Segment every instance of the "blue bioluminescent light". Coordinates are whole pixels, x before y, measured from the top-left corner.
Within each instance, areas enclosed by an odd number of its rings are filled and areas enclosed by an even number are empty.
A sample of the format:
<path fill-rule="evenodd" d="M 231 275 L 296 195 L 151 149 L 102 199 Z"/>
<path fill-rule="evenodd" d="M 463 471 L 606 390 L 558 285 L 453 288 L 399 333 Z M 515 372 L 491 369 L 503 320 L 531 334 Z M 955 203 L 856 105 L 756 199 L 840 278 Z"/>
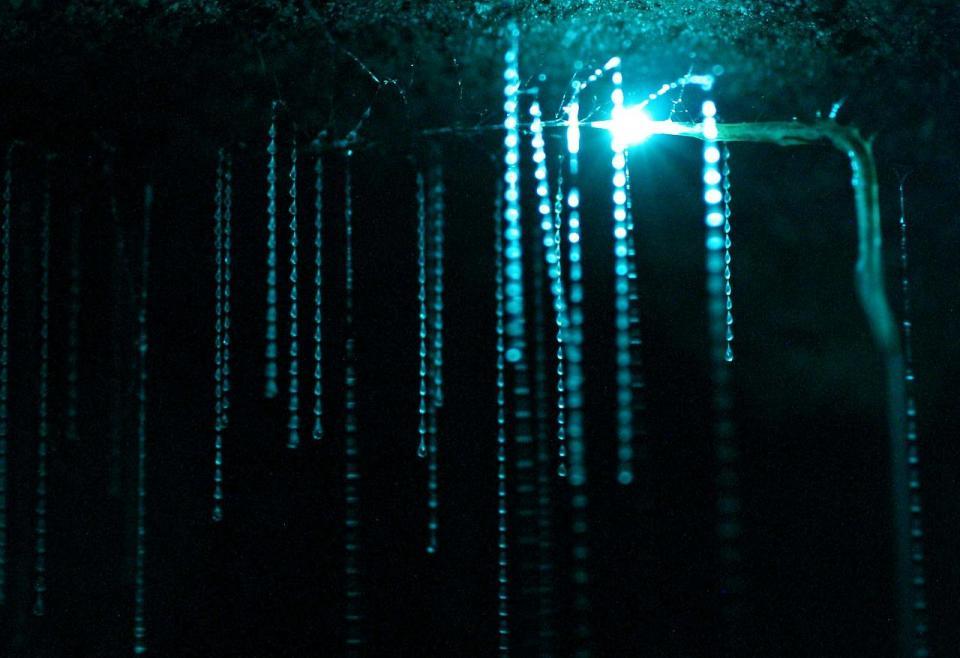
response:
<path fill-rule="evenodd" d="M 505 331 L 504 326 L 505 309 L 503 239 L 503 182 L 498 182 L 494 216 L 496 272 L 496 341 L 497 361 L 496 365 L 497 409 L 497 461 L 498 593 L 498 651 L 500 656 L 505 657 L 509 655 L 509 579 L 508 556 L 509 550 L 508 535 L 506 433 L 505 341 L 504 337 Z"/>
<path fill-rule="evenodd" d="M 901 176 L 899 183 L 900 271 L 901 277 L 902 309 L 901 332 L 904 350 L 904 387 L 907 403 L 905 434 L 907 452 L 911 542 L 913 606 L 915 614 L 913 631 L 917 648 L 917 656 L 929 654 L 927 637 L 925 559 L 922 498 L 921 494 L 916 401 L 916 380 L 913 361 L 913 331 L 909 271 L 908 226 L 906 218 L 904 193 L 905 177 Z"/>
<path fill-rule="evenodd" d="M 290 269 L 289 279 L 290 287 L 289 302 L 289 355 L 290 360 L 288 390 L 289 397 L 288 404 L 289 418 L 287 427 L 289 432 L 287 447 L 293 449 L 299 447 L 299 357 L 298 328 L 298 246 L 297 225 L 298 219 L 297 196 L 297 145 L 294 137 L 291 150 L 290 187 L 289 225 Z"/>
<path fill-rule="evenodd" d="M 323 190 L 323 169 L 322 156 L 318 156 L 315 167 L 315 223 L 314 227 L 315 235 L 314 246 L 315 252 L 314 265 L 315 269 L 314 278 L 315 293 L 314 302 L 314 402 L 313 413 L 314 421 L 312 433 L 312 438 L 317 441 L 323 437 L 322 410 L 322 267 L 323 262 L 322 255 L 323 202 L 322 198 Z"/>
<path fill-rule="evenodd" d="M 731 416 L 732 398 L 729 381 L 730 373 L 725 361 L 726 337 L 725 269 L 724 256 L 725 244 L 723 202 L 720 168 L 721 153 L 718 147 L 717 110 L 712 100 L 705 100 L 702 105 L 703 162 L 703 173 L 705 212 L 705 227 L 707 308 L 713 396 L 715 453 L 718 467 L 717 534 L 720 545 L 722 609 L 730 624 L 736 624 L 737 601 L 741 588 L 741 557 L 739 543 L 741 533 L 740 508 L 737 467 L 738 457 L 733 420 Z"/>
<path fill-rule="evenodd" d="M 136 495 L 137 502 L 136 521 L 136 542 L 134 576 L 134 654 L 141 655 L 146 653 L 145 596 L 146 522 L 146 468 L 147 446 L 146 438 L 147 398 L 147 354 L 148 348 L 147 311 L 149 273 L 149 251 L 150 225 L 154 191 L 150 185 L 146 185 L 144 191 L 143 226 L 141 257 L 141 281 L 139 295 L 138 324 L 138 381 L 137 402 L 138 400 Z"/>
<path fill-rule="evenodd" d="M 426 549 L 428 553 L 435 553 L 437 549 L 439 517 L 438 510 L 438 453 L 437 455 L 439 413 L 443 400 L 443 358 L 443 281 L 444 199 L 443 172 L 440 163 L 435 163 L 430 172 L 429 203 L 433 228 L 431 244 L 433 265 L 432 280 L 432 363 L 430 369 L 432 380 L 428 433 L 428 540 Z"/>
<path fill-rule="evenodd" d="M 68 261 L 69 269 L 67 332 L 67 378 L 65 413 L 65 439 L 75 442 L 79 440 L 78 419 L 79 395 L 79 359 L 80 347 L 79 343 L 80 319 L 80 280 L 81 272 L 80 239 L 81 225 L 79 209 L 75 208 L 71 214 L 70 236 Z"/>
<path fill-rule="evenodd" d="M 583 426 L 583 385 L 582 362 L 583 328 L 583 281 L 580 214 L 579 169 L 579 94 L 581 87 L 579 81 L 574 81 L 572 101 L 565 107 L 568 118 L 567 142 L 569 177 L 569 189 L 567 195 L 568 218 L 569 300 L 568 331 L 566 335 L 567 358 L 566 385 L 568 412 L 567 434 L 569 451 L 573 542 L 573 557 L 572 578 L 574 585 L 574 641 L 581 649 L 587 646 L 590 634 L 588 618 L 590 606 L 587 590 L 589 579 L 587 567 L 588 551 L 586 539 L 588 524 L 586 511 L 588 506 L 586 459 Z"/>
<path fill-rule="evenodd" d="M 730 153 L 728 145 L 724 142 L 722 154 L 722 176 L 723 198 L 724 230 L 724 266 L 726 322 L 726 338 L 725 360 L 731 363 L 734 359 L 734 353 L 732 345 L 734 334 L 732 326 L 734 321 L 732 312 L 733 306 L 732 298 L 731 267 L 732 258 L 731 254 L 732 242 L 730 235 L 731 231 L 731 217 L 732 213 L 730 205 L 732 198 L 731 194 L 730 169 L 729 161 Z"/>
<path fill-rule="evenodd" d="M 12 144 L 6 152 L 3 191 L 3 207 L 0 228 L 0 256 L 2 260 L 0 267 L 0 605 L 6 604 L 7 560 L 7 498 L 9 411 L 9 370 L 10 358 L 9 351 L 10 313 L 11 243 L 13 160 L 13 148 Z"/>
<path fill-rule="evenodd" d="M 633 482 L 633 426 L 629 308 L 629 275 L 626 174 L 626 143 L 621 141 L 617 130 L 612 131 L 614 267 L 615 279 L 616 376 L 617 394 L 618 481 L 625 485 Z M 612 75 L 613 90 L 611 95 L 614 118 L 624 112 L 624 96 L 622 84 L 622 73 L 617 66 Z"/>
<path fill-rule="evenodd" d="M 347 653 L 353 655 L 363 643 L 361 631 L 361 591 L 359 581 L 359 540 L 358 531 L 360 523 L 359 504 L 359 447 L 357 438 L 356 389 L 354 318 L 354 274 L 352 238 L 353 228 L 352 174 L 350 163 L 352 151 L 346 153 L 346 167 L 344 188 L 345 202 L 344 216 L 345 238 L 345 386 L 344 390 L 345 402 L 344 430 L 345 442 L 345 531 L 344 535 L 346 596 L 345 617 Z"/>
<path fill-rule="evenodd" d="M 270 399 L 274 398 L 279 394 L 278 381 L 278 361 L 277 256 L 276 190 L 277 176 L 276 162 L 277 148 L 276 138 L 277 134 L 276 121 L 278 102 L 274 101 L 272 105 L 272 115 L 268 134 L 269 140 L 267 150 L 268 155 L 267 194 L 268 201 L 267 210 L 268 221 L 267 223 L 266 326 L 265 367 L 265 396 Z"/>
<path fill-rule="evenodd" d="M 506 82 L 504 89 L 505 133 L 505 168 L 504 180 L 506 184 L 504 193 L 505 203 L 505 288 L 506 332 L 508 340 L 506 359 L 509 364 L 521 361 L 524 344 L 524 314 L 522 250 L 520 214 L 520 145 L 519 122 L 519 97 L 520 81 L 518 67 L 519 29 L 512 23 L 508 29 L 512 43 L 505 55 L 506 68 L 503 75 Z"/>
<path fill-rule="evenodd" d="M 223 519 L 222 460 L 222 437 L 224 429 L 224 400 L 223 379 L 224 349 L 223 276 L 224 188 L 224 152 L 222 148 L 218 150 L 215 190 L 214 232 L 215 277 L 214 308 L 215 315 L 214 392 L 214 476 L 213 503 L 211 517 L 215 523 Z"/>
<path fill-rule="evenodd" d="M 418 171 L 417 180 L 418 227 L 417 240 L 418 286 L 419 354 L 419 424 L 418 428 L 419 440 L 416 454 L 423 459 L 427 454 L 428 408 L 429 401 L 428 380 L 428 328 L 426 275 L 426 209 L 425 186 L 423 174 Z"/>
<path fill-rule="evenodd" d="M 562 212 L 562 172 L 559 167 L 556 205 L 551 209 L 549 182 L 543 133 L 542 111 L 536 99 L 530 106 L 533 155 L 537 185 L 538 206 L 543 234 L 544 255 L 547 267 L 556 326 L 557 392 L 557 414 L 558 474 L 565 478 L 567 473 L 564 371 L 564 334 L 566 322 L 566 307 L 562 273 L 560 228 Z"/>
<path fill-rule="evenodd" d="M 50 239 L 51 205 L 50 176 L 49 170 L 44 178 L 43 205 L 41 218 L 40 271 L 40 365 L 38 383 L 37 473 L 34 584 L 35 599 L 32 614 L 42 617 L 45 613 L 47 537 L 47 468 L 48 432 L 49 348 L 50 286 Z"/>
<path fill-rule="evenodd" d="M 557 415 L 558 464 L 557 473 L 560 478 L 567 478 L 566 413 L 566 399 L 565 346 L 568 321 L 562 252 L 562 240 L 564 196 L 563 171 L 563 156 L 558 159 L 557 176 L 557 187 L 554 203 L 553 232 L 553 254 L 552 259 L 555 276 L 551 289 L 554 299 L 554 307 L 557 331 L 556 374 Z"/>

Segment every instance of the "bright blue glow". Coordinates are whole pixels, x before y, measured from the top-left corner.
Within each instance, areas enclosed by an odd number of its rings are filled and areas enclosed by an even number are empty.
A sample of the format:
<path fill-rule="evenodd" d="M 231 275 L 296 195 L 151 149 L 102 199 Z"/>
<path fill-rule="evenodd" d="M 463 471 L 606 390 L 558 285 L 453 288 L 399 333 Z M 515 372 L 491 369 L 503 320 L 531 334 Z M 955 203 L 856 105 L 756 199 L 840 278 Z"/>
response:
<path fill-rule="evenodd" d="M 50 236 L 51 206 L 50 175 L 48 171 L 44 180 L 43 205 L 41 221 L 40 268 L 40 360 L 38 384 L 38 411 L 37 472 L 35 542 L 34 588 L 35 598 L 33 608 L 33 615 L 41 616 L 45 614 L 46 575 L 47 499 L 48 408 L 49 370 L 50 270 Z"/>
<path fill-rule="evenodd" d="M 572 578 L 574 585 L 574 634 L 581 642 L 590 636 L 588 617 L 590 605 L 586 586 L 589 580 L 586 564 L 588 553 L 586 538 L 588 523 L 586 514 L 587 500 L 586 486 L 587 479 L 583 425 L 583 380 L 582 365 L 583 319 L 582 305 L 583 295 L 578 175 L 579 130 L 577 112 L 569 109 L 578 107 L 578 96 L 581 86 L 575 80 L 572 100 L 568 107 L 568 117 L 576 129 L 577 139 L 570 139 L 571 131 L 568 127 L 568 157 L 569 179 L 567 232 L 569 268 L 569 331 L 565 334 L 566 342 L 567 368 L 565 385 L 567 396 L 567 432 L 569 455 L 569 479 L 572 489 L 572 505 L 571 522 L 573 533 L 573 555 Z"/>
<path fill-rule="evenodd" d="M 626 158 L 625 151 L 628 142 L 624 133 L 629 122 L 624 119 L 625 112 L 621 73 L 618 69 L 612 77 L 614 86 L 611 95 L 613 106 L 614 128 L 612 132 L 613 200 L 614 208 L 613 215 L 615 286 L 615 311 L 617 366 L 617 418 L 618 464 L 617 479 L 622 484 L 630 484 L 633 479 L 633 423 L 629 309 L 629 272 L 627 230 Z"/>
<path fill-rule="evenodd" d="M 276 140 L 277 133 L 276 122 L 278 102 L 274 101 L 272 105 L 271 122 L 268 133 L 269 140 L 267 150 L 268 155 L 267 194 L 268 201 L 267 210 L 268 219 L 267 228 L 267 235 L 266 315 L 265 376 L 265 396 L 270 399 L 274 398 L 279 394 L 278 382 L 278 355 L 277 264 L 276 183 L 277 183 L 276 162 L 277 147 Z"/>
<path fill-rule="evenodd" d="M 140 655 L 146 653 L 145 598 L 146 520 L 146 426 L 147 394 L 146 390 L 148 338 L 147 329 L 147 311 L 149 272 L 149 251 L 150 225 L 153 197 L 152 186 L 146 185 L 144 195 L 144 208 L 141 256 L 141 277 L 138 319 L 139 337 L 138 341 L 139 369 L 137 401 L 138 399 L 137 452 L 137 520 L 134 588 L 134 653 Z"/>
<path fill-rule="evenodd" d="M 287 428 L 289 433 L 287 447 L 293 449 L 299 447 L 299 354 L 298 331 L 298 243 L 297 228 L 298 218 L 297 195 L 297 146 L 294 138 L 291 150 L 290 187 L 289 226 L 290 268 L 289 281 L 290 285 L 289 330 L 289 354 L 290 362 L 289 369 L 288 406 L 289 416 Z"/>
<path fill-rule="evenodd" d="M 323 166 L 322 157 L 318 155 L 315 166 L 315 216 L 314 229 L 315 233 L 314 248 L 315 252 L 314 265 L 315 270 L 314 279 L 315 294 L 314 301 L 314 372 L 313 376 L 314 384 L 314 402 L 313 413 L 314 421 L 312 433 L 313 440 L 320 440 L 323 435 L 322 410 L 322 266 L 323 194 Z"/>
<path fill-rule="evenodd" d="M 2 260 L 0 267 L 0 605 L 6 604 L 7 556 L 7 501 L 9 406 L 9 376 L 10 276 L 12 204 L 12 185 L 13 145 L 8 148 L 5 161 L 2 221 L 0 225 L 0 256 Z"/>

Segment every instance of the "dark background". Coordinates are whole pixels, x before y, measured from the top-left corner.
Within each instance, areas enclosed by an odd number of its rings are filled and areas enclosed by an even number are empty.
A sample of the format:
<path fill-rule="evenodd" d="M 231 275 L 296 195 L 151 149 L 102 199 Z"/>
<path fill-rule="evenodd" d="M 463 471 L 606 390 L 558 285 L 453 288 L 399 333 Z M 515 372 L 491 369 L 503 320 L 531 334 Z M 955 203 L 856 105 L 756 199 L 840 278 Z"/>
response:
<path fill-rule="evenodd" d="M 722 3 L 685 11 L 685 3 L 516 3 L 217 3 L 26 2 L 3 5 L 2 143 L 22 139 L 14 160 L 9 599 L 0 616 L 6 656 L 121 655 L 131 647 L 135 429 L 134 350 L 143 184 L 152 181 L 157 194 L 150 243 L 146 613 L 148 648 L 157 655 L 336 655 L 342 652 L 343 152 L 328 146 L 358 127 L 353 169 L 364 630 L 369 655 L 492 655 L 496 647 L 496 512 L 493 209 L 500 134 L 422 139 L 423 127 L 489 125 L 501 120 L 500 28 L 513 11 L 523 26 L 522 76 L 540 74 L 545 107 L 558 108 L 577 59 L 591 67 L 623 53 L 628 103 L 687 71 L 726 67 L 714 93 L 724 121 L 809 119 L 846 96 L 840 119 L 876 133 L 890 295 L 899 310 L 897 172 L 910 172 L 907 185 L 932 646 L 936 656 L 954 655 L 960 643 L 957 502 L 958 264 L 956 88 L 956 11 L 946 3 Z M 854 292 L 855 229 L 847 159 L 826 145 L 796 148 L 734 144 L 732 150 L 736 422 L 741 443 L 748 612 L 739 655 L 894 656 L 892 565 L 882 367 Z M 587 409 L 593 633 L 597 655 L 713 656 L 720 654 L 710 404 L 704 297 L 699 143 L 658 136 L 631 151 L 649 429 L 637 484 L 624 489 L 615 482 L 613 314 L 608 141 L 587 131 L 583 146 Z M 286 398 L 262 399 L 267 124 L 271 99 L 286 103 L 279 122 L 282 173 L 292 133 L 302 144 L 300 179 L 302 411 L 309 418 L 313 160 L 319 150 L 325 157 L 324 347 L 325 439 L 286 449 Z M 445 404 L 440 421 L 440 550 L 426 556 L 426 474 L 417 446 L 416 168 L 429 160 L 427 143 L 440 145 L 447 187 Z M 225 440 L 226 520 L 210 523 L 213 458 L 213 182 L 218 146 L 235 155 L 233 414 Z M 40 191 L 46 166 L 53 184 L 53 275 L 48 615 L 32 617 Z M 73 212 L 82 221 L 81 439 L 72 445 L 64 439 L 67 240 Z M 564 656 L 570 617 L 568 492 L 554 481 L 558 654 Z M 279 203 L 281 356 L 286 349 L 286 192 Z M 533 605 L 516 602 L 517 656 L 537 653 L 525 641 Z M 121 446 L 119 492 L 111 493 L 111 442 Z M 548 141 L 552 166 L 562 145 L 557 132 Z M 685 107 L 695 114 L 701 98 L 690 89 Z"/>

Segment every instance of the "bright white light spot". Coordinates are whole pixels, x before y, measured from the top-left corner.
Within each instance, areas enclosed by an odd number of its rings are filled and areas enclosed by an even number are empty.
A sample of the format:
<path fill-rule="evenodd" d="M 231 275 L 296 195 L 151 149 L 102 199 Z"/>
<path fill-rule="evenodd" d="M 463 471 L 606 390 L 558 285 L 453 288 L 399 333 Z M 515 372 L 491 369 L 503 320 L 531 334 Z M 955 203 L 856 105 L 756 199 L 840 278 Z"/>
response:
<path fill-rule="evenodd" d="M 614 186 L 619 187 L 624 187 L 626 183 L 626 178 L 624 173 L 619 171 L 614 175 L 613 182 Z"/>
<path fill-rule="evenodd" d="M 609 70 L 618 66 L 621 64 L 621 58 L 616 56 L 608 60 L 604 67 L 605 70 Z"/>
<path fill-rule="evenodd" d="M 621 205 L 626 202 L 626 192 L 622 189 L 617 189 L 613 195 L 613 200 L 615 204 Z"/>
<path fill-rule="evenodd" d="M 615 143 L 627 146 L 645 141 L 653 132 L 652 120 L 642 107 L 615 107 L 610 126 Z"/>
<path fill-rule="evenodd" d="M 707 225 L 711 227 L 718 227 L 724 224 L 724 217 L 722 213 L 718 212 L 712 212 L 707 214 L 706 219 Z"/>
<path fill-rule="evenodd" d="M 719 171 L 715 169 L 709 169 L 704 175 L 704 182 L 709 185 L 715 185 L 719 184 L 721 180 L 721 176 Z"/>
<path fill-rule="evenodd" d="M 612 78 L 612 82 L 617 85 L 618 85 L 622 84 L 623 78 L 623 76 L 621 72 L 618 71 L 613 74 Z"/>
<path fill-rule="evenodd" d="M 568 203 L 569 207 L 574 208 L 578 207 L 580 199 L 579 196 L 579 192 L 575 189 L 571 190 L 568 196 Z"/>
<path fill-rule="evenodd" d="M 705 194 L 705 199 L 707 203 L 711 204 L 715 204 L 719 203 L 722 199 L 722 195 L 721 191 L 717 188 L 709 188 Z"/>
<path fill-rule="evenodd" d="M 719 150 L 715 147 L 711 146 L 704 150 L 704 160 L 709 163 L 713 164 L 718 162 L 720 158 Z"/>
<path fill-rule="evenodd" d="M 716 107 L 713 101 L 708 100 L 703 103 L 702 108 L 702 112 L 705 117 L 712 117 L 716 115 Z"/>
<path fill-rule="evenodd" d="M 579 120 L 578 116 L 579 112 L 579 103 L 571 103 L 565 109 L 568 116 L 567 144 L 569 153 L 574 154 L 579 152 L 580 138 Z"/>

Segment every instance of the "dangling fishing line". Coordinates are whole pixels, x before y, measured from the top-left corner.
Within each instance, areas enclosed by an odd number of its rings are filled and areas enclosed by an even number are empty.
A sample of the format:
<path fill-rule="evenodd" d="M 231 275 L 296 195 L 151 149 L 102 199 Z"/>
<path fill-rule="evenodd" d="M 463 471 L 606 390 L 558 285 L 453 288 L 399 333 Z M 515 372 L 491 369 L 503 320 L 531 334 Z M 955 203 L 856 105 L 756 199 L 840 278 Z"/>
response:
<path fill-rule="evenodd" d="M 426 550 L 431 554 L 436 552 L 439 520 L 438 509 L 438 468 L 437 453 L 439 413 L 443 400 L 442 354 L 443 348 L 443 258 L 444 224 L 443 174 L 441 166 L 438 162 L 430 170 L 429 202 L 433 229 L 431 242 L 433 266 L 432 275 L 432 347 L 430 372 L 432 381 L 429 413 L 427 466 L 428 470 L 428 538 Z"/>
<path fill-rule="evenodd" d="M 496 365 L 497 407 L 497 472 L 498 564 L 498 652 L 501 657 L 509 656 L 509 636 L 510 632 L 509 613 L 508 526 L 507 493 L 505 362 L 504 321 L 505 312 L 504 297 L 503 216 L 504 182 L 498 181 L 494 215 L 496 272 L 496 339 L 497 361 Z"/>
<path fill-rule="evenodd" d="M 574 81 L 572 101 L 564 108 L 568 116 L 567 145 L 570 180 L 567 198 L 568 213 L 569 273 L 570 294 L 569 301 L 569 330 L 566 334 L 567 360 L 568 444 L 569 442 L 573 543 L 573 559 L 572 578 L 574 585 L 574 605 L 576 612 L 574 627 L 577 655 L 588 655 L 587 643 L 590 635 L 588 617 L 590 606 L 587 590 L 589 579 L 587 568 L 588 550 L 586 537 L 588 524 L 586 511 L 588 503 L 586 489 L 587 479 L 583 425 L 583 383 L 582 364 L 583 320 L 582 303 L 583 297 L 580 219 L 580 205 L 578 157 L 580 143 L 579 102 L 580 81 Z"/>
<path fill-rule="evenodd" d="M 138 393 L 137 464 L 137 512 L 135 582 L 134 633 L 134 654 L 146 654 L 145 633 L 145 598 L 146 514 L 145 500 L 146 494 L 146 415 L 147 399 L 146 395 L 148 338 L 147 333 L 147 309 L 149 274 L 149 248 L 150 226 L 153 198 L 153 187 L 147 184 L 144 191 L 143 228 L 141 259 L 141 281 L 139 299 L 138 324 L 139 332 L 138 346 L 139 362 Z"/>
<path fill-rule="evenodd" d="M 629 304 L 630 285 L 629 280 L 628 227 L 626 181 L 626 146 L 617 136 L 617 131 L 612 131 L 613 200 L 614 238 L 616 357 L 618 467 L 617 480 L 625 486 L 633 481 L 633 425 Z M 612 115 L 615 119 L 624 113 L 624 95 L 622 85 L 622 73 L 617 62 L 612 75 L 613 90 L 611 96 L 613 106 Z"/>
<path fill-rule="evenodd" d="M 0 267 L 0 605 L 6 604 L 7 548 L 7 501 L 9 406 L 9 354 L 11 251 L 10 245 L 12 214 L 12 184 L 13 144 L 8 148 L 5 160 L 2 225 L 0 225 L 0 256 L 2 260 Z"/>
<path fill-rule="evenodd" d="M 224 429 L 224 414 L 223 367 L 224 361 L 223 266 L 224 200 L 224 152 L 222 148 L 218 151 L 215 192 L 214 234 L 215 270 L 215 295 L 214 299 L 215 319 L 214 393 L 214 479 L 212 519 L 215 523 L 223 519 L 222 502 L 223 498 L 222 483 L 222 441 Z"/>
<path fill-rule="evenodd" d="M 314 421 L 312 434 L 313 440 L 320 440 L 323 435 L 322 412 L 322 231 L 323 205 L 322 201 L 323 185 L 323 169 L 322 156 L 318 156 L 315 167 L 315 223 L 314 227 L 315 235 L 314 246 L 315 252 L 314 265 L 315 269 L 314 278 L 315 293 L 314 302 L 314 402 L 313 413 Z"/>
<path fill-rule="evenodd" d="M 65 438 L 70 441 L 79 441 L 78 420 L 79 390 L 79 326 L 80 304 L 80 233 L 81 225 L 79 209 L 75 208 L 71 214 L 69 253 L 69 290 L 67 336 L 67 383 L 65 415 L 66 419 Z"/>
<path fill-rule="evenodd" d="M 277 180 L 276 158 L 277 152 L 276 138 L 277 134 L 276 123 L 278 101 L 274 101 L 272 105 L 271 122 L 268 133 L 269 140 L 267 150 L 268 155 L 267 194 L 268 201 L 267 212 L 268 217 L 267 230 L 267 267 L 265 369 L 265 397 L 272 399 L 278 395 L 278 357 L 277 262 L 276 184 Z"/>
<path fill-rule="evenodd" d="M 905 212 L 904 189 L 906 176 L 901 176 L 899 181 L 900 231 L 900 259 L 902 302 L 902 319 L 901 323 L 905 365 L 904 386 L 907 402 L 907 412 L 905 433 L 909 469 L 911 554 L 914 619 L 915 657 L 924 657 L 929 655 L 927 636 L 925 561 L 922 499 L 920 489 L 920 480 L 916 400 L 916 381 L 913 364 L 912 312 L 908 261 L 908 228 Z"/>
<path fill-rule="evenodd" d="M 418 457 L 423 458 L 427 455 L 428 409 L 429 400 L 428 379 L 428 328 L 426 275 L 426 209 L 425 186 L 423 174 L 418 171 L 417 180 L 418 227 L 417 239 L 418 277 L 419 361 L 419 424 L 418 428 L 419 440 L 417 451 Z"/>
<path fill-rule="evenodd" d="M 726 348 L 724 357 L 726 361 L 730 362 L 734 361 L 734 352 L 732 346 L 734 335 L 733 330 L 731 270 L 731 253 L 732 243 L 730 235 L 731 229 L 731 213 L 730 203 L 732 199 L 730 190 L 731 186 L 730 177 L 730 167 L 729 163 L 730 153 L 728 145 L 724 142 L 722 154 L 723 167 L 722 172 L 723 198 L 724 230 L 724 282 L 726 300 L 725 304 L 726 312 Z"/>
<path fill-rule="evenodd" d="M 51 201 L 49 165 L 44 180 L 43 205 L 41 221 L 40 270 L 40 355 L 38 419 L 36 512 L 34 585 L 35 599 L 33 610 L 34 615 L 42 617 L 45 613 L 46 573 L 47 499 L 48 403 L 49 375 L 50 259 L 50 243 Z"/>
<path fill-rule="evenodd" d="M 354 300 L 353 296 L 354 276 L 352 235 L 353 231 L 352 224 L 353 207 L 352 203 L 352 174 L 350 163 L 352 152 L 348 150 L 346 155 L 344 224 L 345 228 L 345 327 L 346 331 L 345 358 L 345 491 L 346 513 L 345 517 L 346 633 L 347 653 L 356 654 L 363 643 L 360 625 L 362 620 L 360 605 L 361 592 L 359 580 L 358 546 L 358 531 L 360 523 L 358 485 L 360 477 L 358 457 L 356 402 L 355 340 L 353 324 Z"/>
<path fill-rule="evenodd" d="M 298 276 L 297 272 L 298 260 L 297 251 L 298 247 L 297 224 L 297 148 L 296 139 L 294 137 L 291 150 L 290 187 L 289 192 L 291 201 L 289 207 L 290 221 L 289 226 L 290 268 L 289 281 L 290 285 L 289 330 L 289 355 L 290 361 L 289 370 L 288 407 L 289 415 L 288 426 L 289 434 L 287 447 L 293 449 L 299 447 L 299 354 L 298 331 Z"/>
<path fill-rule="evenodd" d="M 715 449 L 719 471 L 717 479 L 717 527 L 721 564 L 721 609 L 727 620 L 730 642 L 735 645 L 741 641 L 733 627 L 737 625 L 739 616 L 741 581 L 740 569 L 741 557 L 739 542 L 741 531 L 738 479 L 738 452 L 731 413 L 732 397 L 729 381 L 731 371 L 725 366 L 726 336 L 726 309 L 724 252 L 725 248 L 723 201 L 719 163 L 721 156 L 717 141 L 716 105 L 708 99 L 702 104 L 704 145 L 703 150 L 704 167 L 703 171 L 706 237 L 706 279 L 711 368 L 713 392 Z"/>

